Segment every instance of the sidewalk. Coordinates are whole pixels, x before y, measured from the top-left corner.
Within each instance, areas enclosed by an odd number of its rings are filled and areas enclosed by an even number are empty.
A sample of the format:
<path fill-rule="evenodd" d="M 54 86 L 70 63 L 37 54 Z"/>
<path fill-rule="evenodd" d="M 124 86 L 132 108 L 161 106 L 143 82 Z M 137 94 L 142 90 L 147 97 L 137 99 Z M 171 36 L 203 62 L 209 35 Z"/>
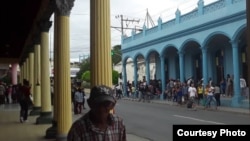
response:
<path fill-rule="evenodd" d="M 250 114 L 250 109 L 244 108 L 236 108 L 225 106 L 219 106 L 217 109 L 217 111 L 231 112 L 245 114 Z M 150 103 L 164 104 L 172 106 L 181 106 L 179 105 L 175 102 L 164 100 L 150 100 Z M 128 98 L 129 97 L 124 97 L 121 99 L 125 100 L 136 101 L 138 102 L 138 99 Z M 204 106 L 197 105 L 197 107 L 196 105 L 197 109 L 204 110 Z M 186 107 L 186 105 L 181 105 L 182 107 Z"/>
<path fill-rule="evenodd" d="M 36 120 L 39 116 L 29 116 L 28 119 L 29 121 L 26 123 L 20 123 L 19 120 L 19 109 L 20 109 L 18 104 L 8 104 L 4 105 L 0 105 L 0 127 L 1 125 L 0 132 L 0 140 L 3 141 L 53 141 L 56 139 L 45 139 L 46 131 L 46 130 L 52 126 L 52 124 L 38 124 L 40 125 L 35 124 Z M 150 140 L 131 134 L 127 134 L 127 140 L 130 141 L 150 141 Z M 73 115 L 73 113 L 72 112 L 73 117 L 73 121 L 74 121 L 79 118 L 83 115 Z M 84 111 L 84 113 L 88 111 L 88 109 Z"/>
<path fill-rule="evenodd" d="M 226 105 L 230 105 L 228 104 L 225 105 L 227 106 L 219 106 L 217 109 L 218 111 L 231 112 L 245 114 L 250 114 L 250 109 L 248 108 L 234 108 Z M 157 100 L 151 100 L 151 103 L 166 104 L 166 105 L 177 106 L 177 103 L 175 102 L 164 100 L 160 100 L 161 99 Z M 124 97 L 121 99 L 125 100 L 138 101 L 138 99 L 128 98 L 129 97 Z M 204 106 L 197 106 L 197 109 L 204 110 Z M 85 93 L 88 94 L 90 93 L 90 89 L 85 89 Z M 221 97 L 222 101 L 224 99 L 229 99 L 227 98 Z M 250 100 L 247 100 L 249 104 L 250 104 L 249 101 Z M 187 105 L 182 105 L 183 107 Z"/>

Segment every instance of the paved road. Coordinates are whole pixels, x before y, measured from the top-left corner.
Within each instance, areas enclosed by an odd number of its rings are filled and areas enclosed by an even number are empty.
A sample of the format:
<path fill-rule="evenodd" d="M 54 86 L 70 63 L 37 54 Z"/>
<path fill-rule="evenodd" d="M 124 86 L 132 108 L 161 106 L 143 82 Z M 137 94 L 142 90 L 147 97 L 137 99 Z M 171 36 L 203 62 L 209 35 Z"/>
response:
<path fill-rule="evenodd" d="M 116 107 L 116 113 L 120 115 L 124 118 L 127 128 L 128 133 L 141 137 L 143 137 L 153 141 L 172 141 L 172 126 L 175 124 L 200 124 L 204 125 L 211 124 L 215 125 L 240 124 L 250 124 L 249 115 L 245 114 L 236 114 L 233 112 L 218 111 L 212 110 L 208 110 L 198 109 L 197 111 L 189 110 L 185 107 L 176 106 L 164 104 L 154 103 L 144 103 L 135 101 L 125 100 L 119 100 Z"/>

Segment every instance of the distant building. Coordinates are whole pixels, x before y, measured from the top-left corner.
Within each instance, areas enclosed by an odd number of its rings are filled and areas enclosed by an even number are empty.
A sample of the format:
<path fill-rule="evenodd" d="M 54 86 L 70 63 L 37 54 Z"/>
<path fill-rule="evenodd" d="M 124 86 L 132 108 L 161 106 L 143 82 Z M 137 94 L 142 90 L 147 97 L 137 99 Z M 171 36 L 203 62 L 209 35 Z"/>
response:
<path fill-rule="evenodd" d="M 73 83 L 75 80 L 76 74 L 80 71 L 79 62 L 70 62 L 70 74 L 71 82 Z M 53 62 L 51 59 L 50 66 L 50 73 L 51 83 L 53 84 L 54 73 L 54 69 Z"/>
<path fill-rule="evenodd" d="M 127 76 L 127 81 L 131 81 L 130 82 L 134 81 L 134 65 L 132 59 L 128 59 L 126 66 Z M 146 75 L 146 69 L 144 59 L 140 59 L 142 60 L 138 60 L 138 72 L 137 70 L 138 74 L 138 81 L 143 80 L 143 79 Z M 154 79 L 155 73 L 155 65 L 154 61 L 155 62 L 153 58 L 150 61 L 150 79 Z M 113 66 L 113 69 L 119 72 L 120 73 L 122 73 L 122 64 L 120 61 L 119 63 Z M 120 82 L 120 81 L 121 80 L 117 81 Z"/>

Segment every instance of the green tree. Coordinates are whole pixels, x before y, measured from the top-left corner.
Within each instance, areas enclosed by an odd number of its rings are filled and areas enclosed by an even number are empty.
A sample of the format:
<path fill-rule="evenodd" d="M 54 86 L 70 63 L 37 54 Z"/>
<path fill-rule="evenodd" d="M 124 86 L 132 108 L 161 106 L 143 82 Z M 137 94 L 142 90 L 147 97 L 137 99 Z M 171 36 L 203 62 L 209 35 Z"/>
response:
<path fill-rule="evenodd" d="M 89 57 L 85 59 L 81 62 L 80 66 L 80 70 L 77 74 L 77 76 L 76 74 L 77 79 L 82 79 L 82 76 L 84 72 L 89 71 L 90 71 L 90 57 Z"/>
<path fill-rule="evenodd" d="M 112 84 L 118 84 L 119 72 L 114 70 L 112 70 Z M 83 80 L 90 83 L 90 78 L 91 72 L 89 71 L 85 71 L 82 75 L 81 80 Z"/>
<path fill-rule="evenodd" d="M 111 51 L 112 59 L 112 64 L 116 65 L 116 64 L 120 62 L 122 58 L 121 55 L 122 57 L 121 50 L 121 45 L 115 45 Z"/>
<path fill-rule="evenodd" d="M 82 61 L 80 64 L 80 71 L 77 73 L 76 78 L 82 80 L 83 80 L 83 74 L 87 71 L 89 71 L 89 77 L 90 75 L 90 57 L 86 58 L 83 60 Z M 116 64 L 120 62 L 121 60 L 121 45 L 115 45 L 111 51 L 112 57 L 112 64 Z M 118 77 L 115 72 L 114 76 L 112 71 L 113 79 L 113 84 L 117 84 L 118 79 L 119 75 Z"/>
<path fill-rule="evenodd" d="M 112 83 L 114 84 L 118 84 L 119 72 L 115 70 L 113 70 L 112 73 Z"/>
<path fill-rule="evenodd" d="M 82 75 L 81 79 L 85 81 L 90 83 L 90 71 L 88 70 L 86 71 L 82 74 Z"/>

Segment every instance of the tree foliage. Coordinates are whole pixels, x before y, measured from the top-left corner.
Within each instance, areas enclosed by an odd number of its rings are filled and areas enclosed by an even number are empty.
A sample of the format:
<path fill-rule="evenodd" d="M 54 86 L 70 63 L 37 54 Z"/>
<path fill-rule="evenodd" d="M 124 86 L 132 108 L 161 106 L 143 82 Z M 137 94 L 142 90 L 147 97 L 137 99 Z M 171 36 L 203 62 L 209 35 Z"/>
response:
<path fill-rule="evenodd" d="M 90 58 L 89 57 L 85 59 L 81 62 L 80 66 L 80 70 L 77 74 L 77 76 L 76 74 L 77 79 L 81 79 L 84 72 L 89 71 L 90 71 Z"/>
<path fill-rule="evenodd" d="M 121 51 L 121 45 L 115 45 L 112 50 L 112 63 L 115 65 L 120 62 L 122 58 L 120 57 L 122 56 Z"/>
<path fill-rule="evenodd" d="M 114 84 L 118 84 L 119 72 L 115 70 L 113 70 L 112 73 L 112 83 Z"/>
<path fill-rule="evenodd" d="M 112 70 L 112 84 L 118 84 L 119 72 L 115 70 Z M 85 71 L 82 75 L 81 80 L 83 80 L 87 82 L 90 82 L 90 75 L 91 75 L 90 71 Z"/>
<path fill-rule="evenodd" d="M 90 82 L 90 74 L 91 76 L 90 67 L 90 57 L 83 59 L 80 65 L 80 70 L 77 74 L 77 76 L 76 74 L 77 79 L 83 80 L 87 82 Z M 116 64 L 120 62 L 121 60 L 121 45 L 115 45 L 111 51 L 112 51 L 112 64 Z M 112 73 L 112 80 L 113 84 L 118 84 L 118 80 L 119 74 L 117 71 L 113 70 Z"/>
<path fill-rule="evenodd" d="M 88 70 L 83 73 L 81 78 L 83 78 L 81 79 L 87 82 L 90 82 L 90 71 Z"/>

